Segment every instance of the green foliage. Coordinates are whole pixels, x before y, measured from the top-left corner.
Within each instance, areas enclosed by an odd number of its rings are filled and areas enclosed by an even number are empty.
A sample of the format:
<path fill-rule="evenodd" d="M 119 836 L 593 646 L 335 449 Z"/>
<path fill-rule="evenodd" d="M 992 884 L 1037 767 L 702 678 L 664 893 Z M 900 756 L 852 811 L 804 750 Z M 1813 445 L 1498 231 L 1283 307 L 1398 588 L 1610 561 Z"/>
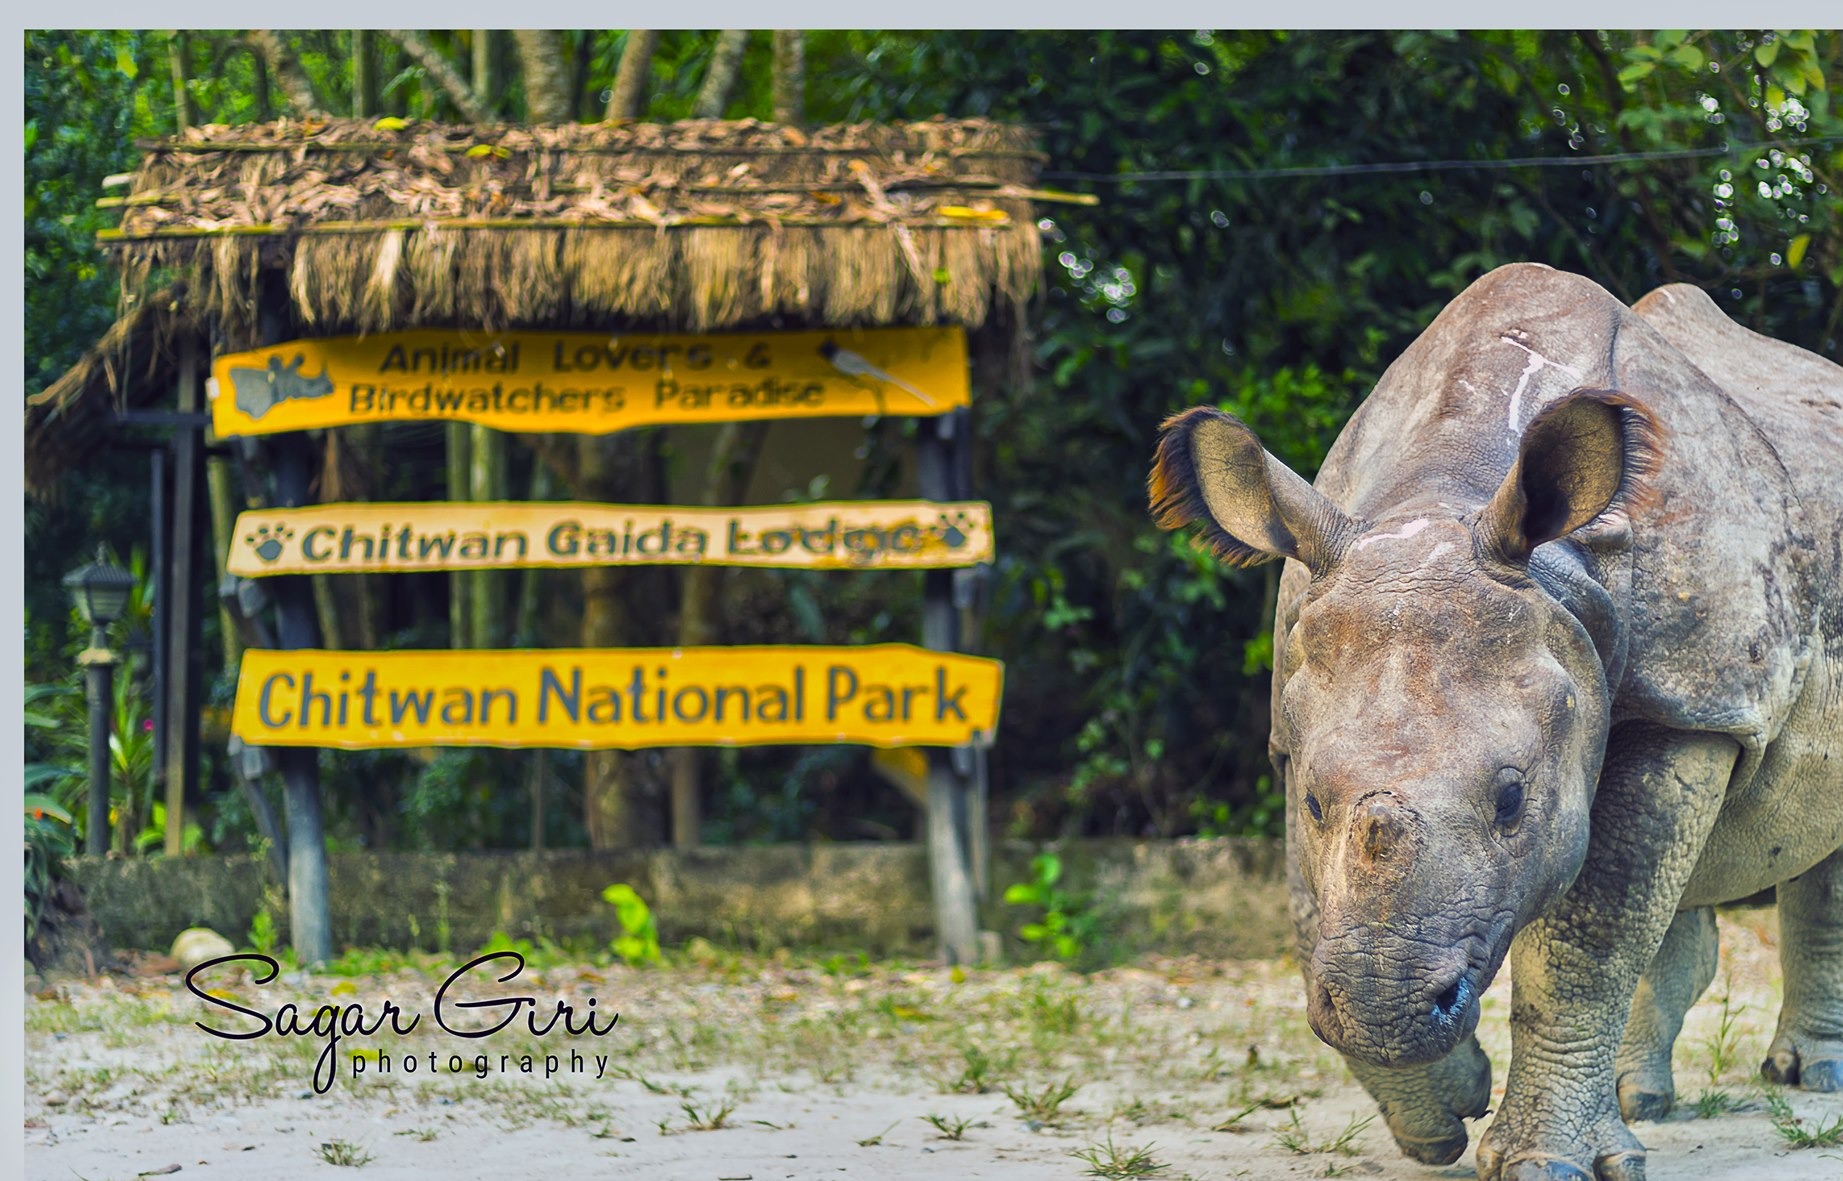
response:
<path fill-rule="evenodd" d="M 258 910 L 253 916 L 250 928 L 246 936 L 246 943 L 250 950 L 260 954 L 272 954 L 278 944 L 278 935 L 272 914 L 267 908 Z"/>
<path fill-rule="evenodd" d="M 636 966 L 659 963 L 661 956 L 656 924 L 652 911 L 634 889 L 625 882 L 609 885 L 602 893 L 603 899 L 614 906 L 623 933 L 610 943 L 613 952 L 627 965 Z"/>
<path fill-rule="evenodd" d="M 1269 450 L 1308 477 L 1380 372 L 1455 294 L 1492 267 L 1525 258 L 1584 273 L 1628 301 L 1669 280 L 1699 284 L 1741 323 L 1836 358 L 1843 319 L 1843 235 L 1838 232 L 1843 123 L 1828 82 L 1843 70 L 1843 39 L 1832 32 L 816 31 L 807 36 L 807 119 L 813 123 L 988 115 L 1041 129 L 1049 186 L 1097 193 L 1099 206 L 1040 205 L 1049 288 L 1033 312 L 1030 383 L 1001 380 L 976 398 L 976 494 L 993 501 L 1001 541 L 974 646 L 1007 662 L 1005 722 L 991 790 L 998 814 L 1016 836 L 1277 832 L 1283 820 L 1265 756 L 1276 567 L 1233 571 L 1146 520 L 1144 481 L 1158 421 L 1187 405 L 1219 404 L 1251 422 Z M 68 30 L 25 35 L 26 389 L 42 389 L 108 326 L 115 288 L 93 236 L 115 216 L 93 206 L 104 177 L 134 167 L 134 140 L 175 130 L 170 33 Z M 394 751 L 323 755 L 327 783 L 364 783 L 364 792 L 328 791 L 328 831 L 349 847 L 470 848 L 527 843 L 530 810 L 516 755 L 451 750 L 426 763 Z M 861 751 L 839 748 L 715 752 L 703 834 L 716 843 L 905 836 L 911 806 L 870 772 Z M 57 579 L 103 537 L 125 552 L 144 530 L 145 468 L 137 458 L 73 474 L 58 503 L 27 506 L 27 679 L 63 679 L 68 608 Z M 742 572 L 727 581 L 728 642 L 855 642 L 917 634 L 920 580 L 884 574 Z M 181 46 L 196 121 L 235 124 L 284 114 L 285 97 L 237 31 L 190 32 Z M 715 41 L 712 31 L 664 31 L 650 76 L 650 119 L 689 116 Z M 371 36 L 383 117 L 453 119 L 452 101 L 388 35 Z M 578 116 L 598 119 L 627 33 L 585 29 L 558 34 Z M 906 494 L 914 423 L 884 419 L 866 428 L 857 486 L 829 493 L 868 499 Z M 279 34 L 331 112 L 351 109 L 351 32 L 300 29 Z M 583 844 L 578 754 L 554 753 L 549 845 Z M 728 115 L 769 116 L 768 37 L 752 35 Z M 441 480 L 439 456 L 411 449 L 381 477 L 380 498 L 425 499 Z M 1571 166 L 1349 172 L 1376 164 L 1567 158 Z M 248 817 L 232 792 L 205 826 L 214 839 L 247 840 Z M 433 29 L 426 38 L 466 76 L 474 32 Z M 513 53 L 493 113 L 517 121 L 526 111 Z M 572 617 L 567 579 L 550 579 L 543 614 Z M 154 808 L 127 798 L 138 834 Z M 1191 173 L 1176 180 L 1131 179 L 1145 171 Z M 402 647 L 441 641 L 405 631 Z"/>
<path fill-rule="evenodd" d="M 56 800 L 42 793 L 27 790 L 24 796 L 24 917 L 28 944 L 35 937 L 54 884 L 61 875 L 60 862 L 75 851 L 76 843 L 72 817 Z M 39 764 L 27 764 L 25 777 L 29 786 L 34 780 L 42 782 L 46 768 Z"/>
<path fill-rule="evenodd" d="M 1080 957 L 1096 929 L 1098 921 L 1076 897 L 1058 888 L 1063 869 L 1060 857 L 1053 853 L 1043 853 L 1031 859 L 1031 879 L 1008 886 L 1003 897 L 1006 904 L 1036 907 L 1043 912 L 1041 918 L 1025 923 L 1019 930 L 1019 936 L 1030 944 L 1042 946 L 1058 959 L 1072 961 Z"/>
<path fill-rule="evenodd" d="M 165 806 L 154 799 L 154 737 L 144 693 L 123 667 L 112 680 L 113 700 L 110 740 L 110 821 L 113 847 L 119 852 L 146 853 L 163 847 Z M 88 779 L 89 722 L 84 690 L 76 683 L 28 685 L 27 690 L 27 727 L 41 732 L 36 741 L 28 737 L 28 750 L 37 749 L 43 760 L 28 770 L 28 782 L 44 788 L 79 834 L 87 832 L 90 825 Z M 196 825 L 188 825 L 188 839 L 196 849 L 204 837 Z"/>

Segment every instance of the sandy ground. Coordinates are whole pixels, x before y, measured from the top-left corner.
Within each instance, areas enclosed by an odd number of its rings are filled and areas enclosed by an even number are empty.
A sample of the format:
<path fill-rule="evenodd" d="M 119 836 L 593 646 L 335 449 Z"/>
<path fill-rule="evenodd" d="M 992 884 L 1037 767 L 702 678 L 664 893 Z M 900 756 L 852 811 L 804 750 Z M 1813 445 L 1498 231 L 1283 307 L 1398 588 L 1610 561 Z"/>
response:
<path fill-rule="evenodd" d="M 466 956 L 351 975 L 287 975 L 263 988 L 229 973 L 211 978 L 221 997 L 270 1014 L 290 998 L 305 1007 L 362 1004 L 375 1016 L 385 999 L 422 1018 L 413 1033 L 342 1038 L 337 1077 L 324 1095 L 312 1089 L 321 1038 L 214 1039 L 193 1023 L 237 1032 L 259 1024 L 186 993 L 178 976 L 108 977 L 44 987 L 28 1000 L 25 1146 L 30 1179 L 103 1181 L 152 1175 L 257 1178 L 591 1175 L 693 1181 L 871 1178 L 1025 1179 L 1148 1175 L 1166 1178 L 1471 1178 L 1471 1154 L 1445 1170 L 1416 1165 L 1399 1155 L 1368 1100 L 1304 1025 L 1297 977 L 1290 964 L 1156 960 L 1082 977 L 1050 966 L 957 973 L 938 967 L 738 957 L 707 946 L 649 970 L 534 962 L 505 987 L 464 980 L 446 998 L 533 995 L 548 1018 L 558 1000 L 622 1017 L 602 1036 L 532 1035 L 527 1018 L 488 1039 L 460 1039 L 434 1023 L 434 992 Z M 1778 979 L 1771 912 L 1742 912 L 1724 921 L 1722 972 L 1690 1018 L 1676 1055 L 1680 1110 L 1665 1122 L 1638 1124 L 1653 1181 L 1843 1178 L 1843 1147 L 1792 1149 L 1775 1126 L 1755 1073 L 1777 1012 Z M 1487 994 L 1481 1030 L 1500 1090 L 1508 1051 L 1508 980 Z M 1806 1129 L 1843 1117 L 1843 1096 L 1785 1095 Z M 503 1006 L 463 1014 L 444 1006 L 448 1025 L 478 1029 L 506 1016 Z M 1151 1174 L 1090 1169 L 1144 1149 Z M 373 1054 L 354 1078 L 352 1053 Z M 545 1080 L 545 1056 L 556 1055 L 558 1073 Z"/>

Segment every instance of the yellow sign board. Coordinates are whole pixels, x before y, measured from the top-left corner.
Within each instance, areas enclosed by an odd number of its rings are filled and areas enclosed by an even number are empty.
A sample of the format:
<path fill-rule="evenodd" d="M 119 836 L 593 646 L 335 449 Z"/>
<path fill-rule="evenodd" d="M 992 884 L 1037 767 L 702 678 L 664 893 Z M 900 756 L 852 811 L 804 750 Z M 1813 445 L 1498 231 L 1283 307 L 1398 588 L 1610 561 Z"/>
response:
<path fill-rule="evenodd" d="M 897 328 L 752 334 L 664 335 L 435 330 L 298 340 L 216 358 L 211 389 L 213 424 L 219 436 L 252 435 L 386 421 L 465 421 L 507 431 L 605 433 L 646 425 L 838 416 L 937 416 L 968 403 L 970 391 L 965 336 L 960 328 Z"/>
<path fill-rule="evenodd" d="M 999 716 L 1003 669 L 999 661 L 896 644 L 853 647 L 812 646 L 368 652 L 248 649 L 244 654 L 233 714 L 233 732 L 248 744 L 346 748 L 453 746 L 627 748 L 664 746 L 853 743 L 884 747 L 989 742 Z"/>
<path fill-rule="evenodd" d="M 565 502 L 337 504 L 243 512 L 238 519 L 226 569 L 247 578 L 284 574 L 655 564 L 684 564 L 841 569 L 911 569 L 976 565 L 994 560 L 994 541 L 990 506 L 982 502 L 897 501 L 722 508 Z"/>

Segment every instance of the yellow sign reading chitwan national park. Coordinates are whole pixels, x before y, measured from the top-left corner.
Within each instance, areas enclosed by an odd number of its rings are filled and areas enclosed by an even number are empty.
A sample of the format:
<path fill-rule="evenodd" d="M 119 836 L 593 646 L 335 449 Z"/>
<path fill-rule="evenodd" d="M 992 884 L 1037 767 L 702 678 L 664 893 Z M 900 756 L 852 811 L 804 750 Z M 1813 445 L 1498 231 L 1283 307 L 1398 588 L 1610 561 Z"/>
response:
<path fill-rule="evenodd" d="M 369 652 L 247 649 L 243 658 L 232 721 L 234 733 L 248 744 L 346 748 L 453 746 L 635 748 L 659 746 L 854 743 L 885 747 L 989 742 L 997 725 L 1004 667 L 999 661 L 896 644 L 855 647 L 814 646 Z"/>
<path fill-rule="evenodd" d="M 242 512 L 237 520 L 227 571 L 249 577 L 285 574 L 638 564 L 686 564 L 853 569 L 911 569 L 976 565 L 994 560 L 991 506 L 982 502 L 895 501 L 719 508 L 567 502 L 333 504 Z"/>
<path fill-rule="evenodd" d="M 298 340 L 216 358 L 211 389 L 213 423 L 218 435 L 252 435 L 384 421 L 465 421 L 507 431 L 605 433 L 646 425 L 836 416 L 936 416 L 967 404 L 970 391 L 964 330 L 958 328 L 897 328 L 752 334 L 665 335 L 435 330 Z"/>

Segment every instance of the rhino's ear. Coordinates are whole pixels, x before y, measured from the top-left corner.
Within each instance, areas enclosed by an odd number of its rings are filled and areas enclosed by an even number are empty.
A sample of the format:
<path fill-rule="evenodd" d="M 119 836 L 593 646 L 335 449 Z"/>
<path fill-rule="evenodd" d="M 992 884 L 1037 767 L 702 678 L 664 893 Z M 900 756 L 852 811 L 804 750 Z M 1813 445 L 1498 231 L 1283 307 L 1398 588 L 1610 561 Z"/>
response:
<path fill-rule="evenodd" d="M 1175 529 L 1194 522 L 1202 526 L 1201 535 L 1221 560 L 1239 566 L 1253 566 L 1282 556 L 1300 559 L 1317 575 L 1334 561 L 1343 540 L 1356 531 L 1347 517 L 1312 486 L 1264 450 L 1254 432 L 1234 416 L 1212 407 L 1198 407 L 1169 418 L 1162 426 L 1149 486 L 1152 515 L 1160 528 Z"/>
<path fill-rule="evenodd" d="M 1649 479 L 1658 466 L 1658 429 L 1652 414 L 1618 391 L 1581 389 L 1545 407 L 1527 424 L 1513 468 L 1480 514 L 1476 532 L 1483 549 L 1505 563 L 1523 564 L 1537 546 L 1603 518 L 1623 517 L 1650 493 Z"/>

